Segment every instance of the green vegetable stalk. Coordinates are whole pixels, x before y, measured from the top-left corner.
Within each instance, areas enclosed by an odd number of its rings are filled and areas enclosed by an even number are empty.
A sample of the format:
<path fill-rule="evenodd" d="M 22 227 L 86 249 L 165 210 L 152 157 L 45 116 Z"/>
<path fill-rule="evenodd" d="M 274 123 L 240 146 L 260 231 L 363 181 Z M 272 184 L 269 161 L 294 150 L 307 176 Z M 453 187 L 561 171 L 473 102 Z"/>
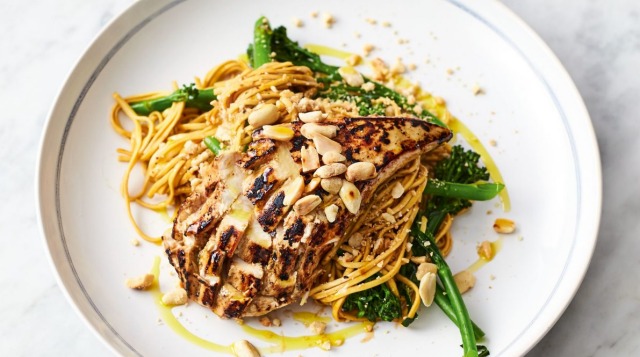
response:
<path fill-rule="evenodd" d="M 448 297 L 444 293 L 444 292 L 439 284 L 436 287 L 436 292 L 434 300 L 435 302 L 441 309 L 450 320 L 459 327 L 456 315 L 453 309 Z M 476 340 L 481 340 L 485 335 L 484 331 L 477 326 L 472 320 L 471 322 Z"/>
<path fill-rule="evenodd" d="M 438 269 L 438 275 L 445 289 L 459 328 L 461 334 L 463 345 L 464 357 L 478 357 L 478 348 L 476 345 L 476 340 L 472 323 L 461 295 L 454 280 L 453 275 L 448 265 L 442 256 L 431 234 L 425 233 L 420 230 L 417 224 L 414 224 L 411 231 L 416 243 L 421 244 L 429 253 L 431 259 Z"/>
<path fill-rule="evenodd" d="M 464 184 L 441 181 L 437 179 L 429 179 L 424 191 L 424 193 L 437 196 L 469 200 L 484 201 L 495 198 L 504 187 L 504 185 L 500 183 L 488 183 Z"/>
<path fill-rule="evenodd" d="M 272 61 L 271 55 L 272 51 L 271 44 L 272 31 L 268 20 L 263 16 L 256 21 L 254 28 L 254 40 L 251 51 L 250 56 L 253 68 L 258 68 L 264 64 Z"/>
<path fill-rule="evenodd" d="M 210 110 L 212 107 L 210 103 L 217 98 L 216 97 L 212 89 L 196 89 L 193 83 L 188 86 L 186 85 L 167 96 L 144 101 L 136 102 L 131 104 L 132 109 L 139 115 L 147 116 L 155 111 L 161 112 L 170 107 L 175 102 L 185 102 L 185 107 L 196 108 L 203 112 Z"/>
<path fill-rule="evenodd" d="M 216 138 L 212 136 L 208 136 L 204 138 L 204 142 L 207 147 L 216 155 L 214 156 L 219 156 L 222 150 L 220 141 Z"/>

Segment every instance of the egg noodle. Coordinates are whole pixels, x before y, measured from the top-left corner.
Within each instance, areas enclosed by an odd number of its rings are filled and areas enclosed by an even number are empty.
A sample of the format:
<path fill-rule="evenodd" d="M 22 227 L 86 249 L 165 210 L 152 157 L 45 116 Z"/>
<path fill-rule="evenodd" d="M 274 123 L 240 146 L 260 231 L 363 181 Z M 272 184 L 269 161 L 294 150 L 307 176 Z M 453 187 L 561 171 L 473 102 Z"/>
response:
<path fill-rule="evenodd" d="M 208 136 L 214 136 L 222 142 L 226 150 L 241 151 L 251 140 L 251 132 L 256 129 L 247 124 L 247 118 L 253 109 L 267 103 L 275 104 L 279 111 L 280 123 L 291 122 L 301 112 L 320 110 L 333 119 L 359 116 L 356 106 L 349 102 L 312 99 L 321 85 L 309 68 L 288 63 L 270 62 L 254 70 L 241 60 L 229 60 L 210 70 L 203 79 L 195 78 L 197 89 L 212 88 L 217 99 L 212 102 L 212 109 L 205 112 L 185 107 L 185 102 L 175 102 L 162 112 L 154 111 L 147 116 L 135 114 L 132 103 L 163 97 L 171 92 L 154 92 L 125 97 L 114 94 L 115 103 L 109 116 L 114 130 L 130 142 L 129 149 L 117 149 L 118 160 L 127 163 L 121 186 L 121 192 L 125 200 L 128 215 L 135 229 L 144 240 L 159 244 L 162 238 L 147 235 L 138 224 L 131 208 L 133 203 L 152 210 L 176 209 L 202 180 L 200 169 L 215 157 L 202 141 Z M 402 265 L 425 258 L 411 256 L 409 231 L 412 223 L 421 207 L 425 204 L 422 200 L 430 169 L 440 160 L 447 157 L 450 149 L 449 145 L 445 144 L 430 153 L 409 163 L 379 186 L 371 203 L 364 206 L 359 218 L 329 254 L 324 268 L 325 274 L 309 293 L 309 297 L 332 307 L 333 317 L 339 321 L 365 320 L 341 309 L 348 295 L 384 284 L 402 301 L 402 317 L 414 318 L 421 302 L 417 286 L 410 280 L 398 273 Z M 436 236 L 436 243 L 445 256 L 451 251 L 453 241 L 450 230 L 454 218 L 448 215 Z M 417 88 L 416 97 L 425 108 L 439 113 L 445 123 L 450 116 L 442 104 Z M 131 192 L 132 171 L 139 165 L 143 170 L 145 176 L 139 192 Z M 392 101 L 387 101 L 386 116 L 411 116 Z M 401 296 L 397 282 L 407 285 L 412 292 L 410 304 Z M 130 123 L 123 124 L 125 117 Z M 399 184 L 402 192 L 398 197 Z"/>

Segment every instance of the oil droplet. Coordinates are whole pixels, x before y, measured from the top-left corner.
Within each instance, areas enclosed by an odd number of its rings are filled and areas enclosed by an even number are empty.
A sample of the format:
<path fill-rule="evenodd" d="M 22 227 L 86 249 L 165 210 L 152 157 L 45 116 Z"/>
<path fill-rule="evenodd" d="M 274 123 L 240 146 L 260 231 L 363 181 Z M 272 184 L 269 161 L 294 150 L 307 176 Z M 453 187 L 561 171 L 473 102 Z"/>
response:
<path fill-rule="evenodd" d="M 320 55 L 325 55 L 343 60 L 353 55 L 353 53 L 321 45 L 312 44 L 308 44 L 303 46 L 310 51 Z"/>
<path fill-rule="evenodd" d="M 305 311 L 301 312 L 294 312 L 293 315 L 293 319 L 297 321 L 301 322 L 306 326 L 310 325 L 311 323 L 316 321 L 321 322 L 327 323 L 331 321 L 331 317 L 324 317 L 320 316 L 317 314 L 309 312 L 303 312 Z"/>

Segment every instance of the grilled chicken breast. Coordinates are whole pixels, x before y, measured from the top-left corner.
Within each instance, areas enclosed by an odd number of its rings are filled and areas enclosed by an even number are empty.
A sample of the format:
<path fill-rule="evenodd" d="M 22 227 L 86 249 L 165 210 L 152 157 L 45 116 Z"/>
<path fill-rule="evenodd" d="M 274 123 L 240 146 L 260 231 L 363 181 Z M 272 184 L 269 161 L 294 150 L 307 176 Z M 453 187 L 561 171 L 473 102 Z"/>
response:
<path fill-rule="evenodd" d="M 309 290 L 320 275 L 322 260 L 342 236 L 359 213 L 351 199 L 367 204 L 378 186 L 411 160 L 450 139 L 452 134 L 448 129 L 416 119 L 402 118 L 347 118 L 343 120 L 315 124 L 314 132 L 328 133 L 329 137 L 312 137 L 302 121 L 288 124 L 294 133 L 292 140 L 283 141 L 270 138 L 260 128 L 253 133 L 253 140 L 245 153 L 225 153 L 217 157 L 202 173 L 203 181 L 180 207 L 171 232 L 162 238 L 171 263 L 175 268 L 190 298 L 225 318 L 262 315 L 299 299 Z M 368 162 L 375 166 L 376 174 L 373 178 L 343 185 L 340 194 L 329 193 L 319 185 L 316 170 L 303 170 L 302 157 L 305 150 L 324 152 L 320 140 L 336 142 L 346 161 L 342 162 L 346 167 L 358 162 Z M 323 208 L 334 204 L 339 208 L 335 217 L 328 218 Z M 355 186 L 357 192 L 348 191 Z"/>

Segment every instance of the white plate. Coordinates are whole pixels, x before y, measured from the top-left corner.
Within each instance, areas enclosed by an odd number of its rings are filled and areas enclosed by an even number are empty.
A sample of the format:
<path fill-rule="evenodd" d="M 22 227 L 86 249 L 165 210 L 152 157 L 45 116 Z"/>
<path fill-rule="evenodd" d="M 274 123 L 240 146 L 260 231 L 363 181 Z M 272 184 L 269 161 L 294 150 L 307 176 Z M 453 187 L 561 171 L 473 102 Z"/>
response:
<path fill-rule="evenodd" d="M 519 224 L 518 234 L 505 237 L 502 252 L 478 274 L 478 285 L 465 296 L 472 317 L 486 331 L 492 356 L 512 356 L 524 354 L 547 332 L 566 308 L 582 280 L 595 244 L 601 204 L 601 176 L 598 151 L 588 114 L 571 79 L 544 43 L 523 23 L 497 1 L 413 1 L 400 4 L 385 1 L 351 2 L 336 0 L 313 4 L 300 1 L 138 1 L 110 24 L 94 41 L 71 73 L 50 114 L 41 149 L 38 176 L 38 204 L 42 231 L 60 284 L 83 319 L 117 353 L 125 355 L 200 355 L 209 352 L 184 340 L 165 325 L 157 325 L 158 312 L 149 295 L 124 288 L 125 277 L 148 271 L 155 256 L 163 256 L 161 248 L 147 244 L 135 249 L 129 243 L 136 235 L 126 216 L 119 188 L 124 166 L 116 161 L 115 148 L 128 145 L 109 126 L 108 115 L 114 90 L 125 95 L 159 89 L 169 89 L 172 80 L 189 84 L 195 74 L 201 76 L 214 64 L 242 53 L 252 38 L 252 24 L 261 13 L 269 17 L 273 25 L 288 25 L 291 37 L 303 43 L 317 43 L 359 52 L 366 42 L 378 46 L 374 53 L 392 62 L 399 56 L 419 66 L 410 76 L 428 90 L 447 99 L 450 110 L 477 133 L 484 143 L 495 138 L 497 147 L 488 146 L 503 173 L 512 198 L 513 211 L 504 215 L 494 202 L 475 205 L 473 212 L 458 220 L 455 233 L 456 243 L 450 262 L 454 270 L 464 269 L 474 258 L 476 242 L 497 237 L 490 227 L 496 216 L 509 216 Z M 395 355 L 423 351 L 435 355 L 460 355 L 458 331 L 437 308 L 422 311 L 420 319 L 407 330 L 385 322 L 378 325 L 374 339 L 362 344 L 357 336 L 335 351 L 343 355 Z M 220 320 L 193 303 L 182 310 L 186 328 L 198 335 L 223 344 L 245 336 L 236 323 Z M 139 213 L 146 226 L 158 234 L 169 225 L 154 214 Z M 308 15 L 313 10 L 334 14 L 338 22 L 329 30 Z M 285 320 L 288 333 L 306 333 L 299 323 Z M 392 28 L 367 24 L 365 18 L 391 21 Z M 165 287 L 174 283 L 164 262 L 162 280 Z M 476 81 L 487 93 L 473 97 L 470 87 Z M 290 24 L 294 16 L 304 19 L 305 27 L 296 28 Z M 319 349 L 292 352 L 308 355 L 320 353 Z M 394 30 L 410 43 L 399 45 Z M 456 72 L 449 77 L 444 71 L 449 67 Z"/>

